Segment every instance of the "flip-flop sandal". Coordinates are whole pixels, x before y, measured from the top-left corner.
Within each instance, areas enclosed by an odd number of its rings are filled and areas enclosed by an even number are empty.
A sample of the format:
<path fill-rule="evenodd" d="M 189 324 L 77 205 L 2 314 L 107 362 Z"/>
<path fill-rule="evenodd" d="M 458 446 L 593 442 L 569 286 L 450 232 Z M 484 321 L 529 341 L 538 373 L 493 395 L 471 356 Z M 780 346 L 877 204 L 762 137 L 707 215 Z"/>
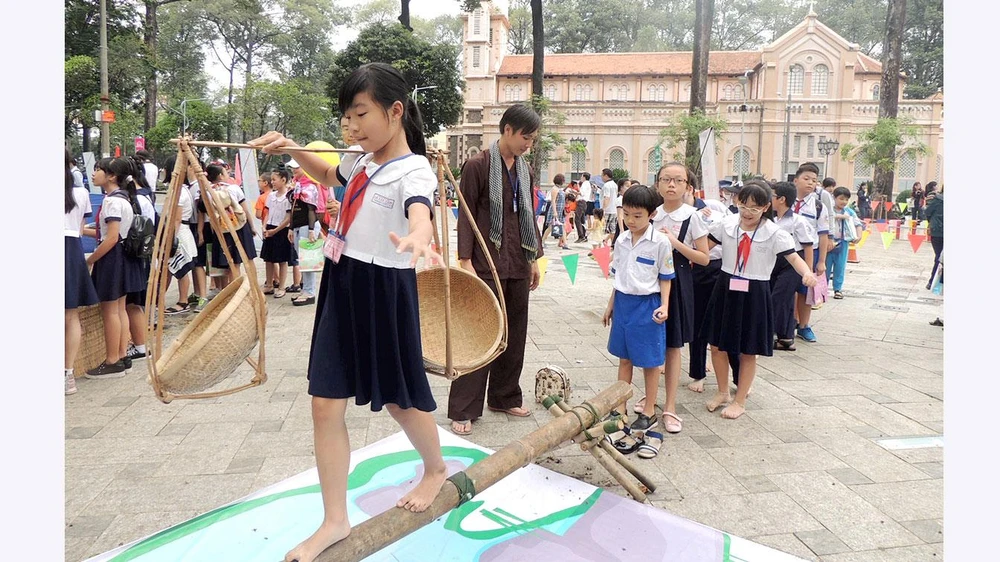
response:
<path fill-rule="evenodd" d="M 665 428 L 668 433 L 676 434 L 682 431 L 682 419 L 678 417 L 675 413 L 669 412 L 664 412 L 662 419 Z"/>
<path fill-rule="evenodd" d="M 525 413 L 518 413 L 514 411 L 514 408 L 504 409 L 497 408 L 491 407 L 487 407 L 491 411 L 505 413 L 517 417 L 529 417 L 532 415 L 530 410 L 524 409 L 522 406 L 521 408 Z"/>
<path fill-rule="evenodd" d="M 624 430 L 623 430 L 605 436 L 605 440 L 611 444 L 617 450 L 624 455 L 630 454 L 638 449 L 642 443 Z"/>
<path fill-rule="evenodd" d="M 654 431 L 646 431 L 645 436 L 644 443 L 639 446 L 637 454 L 638 458 L 649 459 L 655 458 L 658 454 L 662 445 L 663 440 L 663 436 L 661 433 Z"/>
<path fill-rule="evenodd" d="M 315 304 L 315 297 L 310 296 L 308 297 L 298 297 L 292 300 L 292 304 L 295 306 L 302 306 L 311 305 Z"/>
<path fill-rule="evenodd" d="M 286 287 L 285 292 L 290 293 L 297 293 L 301 292 L 301 285 L 295 284 L 292 285 L 288 287 Z"/>
<path fill-rule="evenodd" d="M 171 315 L 183 313 L 189 311 L 189 306 L 187 302 L 178 302 L 173 306 L 168 308 L 163 312 L 167 315 Z"/>
<path fill-rule="evenodd" d="M 263 291 L 263 294 L 266 295 L 272 295 L 276 292 L 275 291 L 273 288 L 268 290 Z"/>
<path fill-rule="evenodd" d="M 287 293 L 284 291 L 278 290 L 274 292 L 274 298 L 279 299 L 277 298 L 282 298 Z"/>
<path fill-rule="evenodd" d="M 452 420 L 450 430 L 457 435 L 470 435 L 472 432 L 472 420 L 458 420 L 460 421 Z M 458 425 L 464 428 L 464 427 L 468 426 L 468 429 L 456 429 L 456 425 Z"/>

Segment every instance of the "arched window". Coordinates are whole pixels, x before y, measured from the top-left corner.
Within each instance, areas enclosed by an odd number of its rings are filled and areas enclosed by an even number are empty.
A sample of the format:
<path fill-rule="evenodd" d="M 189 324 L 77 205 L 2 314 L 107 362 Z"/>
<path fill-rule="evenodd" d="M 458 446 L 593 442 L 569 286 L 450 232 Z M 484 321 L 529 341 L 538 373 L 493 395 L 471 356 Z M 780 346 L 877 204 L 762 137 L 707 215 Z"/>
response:
<path fill-rule="evenodd" d="M 909 150 L 902 155 L 897 165 L 897 191 L 901 191 L 910 189 L 916 180 L 917 172 L 917 159 L 914 151 Z"/>
<path fill-rule="evenodd" d="M 520 84 L 513 86 L 514 97 L 514 101 L 519 101 L 523 100 L 522 95 L 522 88 Z"/>
<path fill-rule="evenodd" d="M 666 88 L 664 84 L 661 84 L 657 86 L 657 101 L 665 101 Z"/>
<path fill-rule="evenodd" d="M 589 101 L 593 98 L 591 96 L 592 94 L 592 86 L 589 84 L 585 84 L 584 87 L 584 99 L 585 101 Z"/>
<path fill-rule="evenodd" d="M 879 84 L 875 84 L 872 88 L 872 100 L 877 101 L 880 99 L 880 86 Z"/>
<path fill-rule="evenodd" d="M 860 157 L 856 157 L 854 164 L 854 178 L 852 184 L 855 189 L 858 184 L 872 180 L 872 166 L 864 164 L 864 163 Z"/>
<path fill-rule="evenodd" d="M 576 84 L 574 88 L 575 94 L 575 100 L 578 101 L 582 101 L 583 99 L 583 86 L 580 84 Z"/>
<path fill-rule="evenodd" d="M 651 101 L 657 101 L 657 90 L 656 85 L 651 84 L 648 88 L 648 100 Z"/>
<path fill-rule="evenodd" d="M 504 97 L 505 101 L 513 101 L 513 90 L 512 86 L 508 84 L 504 86 Z"/>
<path fill-rule="evenodd" d="M 804 68 L 800 65 L 796 64 L 789 67 L 788 82 L 788 92 L 791 94 L 796 94 L 800 95 L 803 93 L 804 83 Z"/>
<path fill-rule="evenodd" d="M 545 90 L 545 97 L 552 101 L 556 101 L 557 89 L 555 85 L 549 84 L 551 85 L 546 86 L 544 92 Z"/>
<path fill-rule="evenodd" d="M 733 85 L 727 84 L 724 89 L 724 100 L 731 100 L 735 99 L 734 95 L 734 91 Z"/>
<path fill-rule="evenodd" d="M 817 96 L 827 96 L 829 79 L 829 69 L 824 65 L 818 65 L 814 67 L 812 77 L 812 95 Z"/>
<path fill-rule="evenodd" d="M 741 148 L 736 151 L 733 156 L 733 175 L 741 178 L 750 171 L 750 152 L 745 148 Z"/>
<path fill-rule="evenodd" d="M 618 148 L 610 150 L 609 157 L 609 166 L 612 170 L 617 169 L 621 169 L 625 168 L 625 154 L 623 150 Z"/>
<path fill-rule="evenodd" d="M 612 85 L 610 88 L 610 100 L 617 100 L 618 98 L 619 93 L 619 89 L 618 85 Z"/>
<path fill-rule="evenodd" d="M 660 162 L 657 162 L 655 155 L 656 148 L 652 149 L 647 157 L 647 185 L 655 188 L 656 184 L 656 174 L 659 170 Z M 662 147 L 661 150 L 661 156 L 660 160 L 662 161 Z"/>
<path fill-rule="evenodd" d="M 578 171 L 585 170 L 586 166 L 586 153 L 583 151 L 571 153 L 571 161 L 572 171 Z"/>
<path fill-rule="evenodd" d="M 681 97 L 681 102 L 685 102 L 690 101 L 691 87 L 690 82 L 683 85 Z"/>

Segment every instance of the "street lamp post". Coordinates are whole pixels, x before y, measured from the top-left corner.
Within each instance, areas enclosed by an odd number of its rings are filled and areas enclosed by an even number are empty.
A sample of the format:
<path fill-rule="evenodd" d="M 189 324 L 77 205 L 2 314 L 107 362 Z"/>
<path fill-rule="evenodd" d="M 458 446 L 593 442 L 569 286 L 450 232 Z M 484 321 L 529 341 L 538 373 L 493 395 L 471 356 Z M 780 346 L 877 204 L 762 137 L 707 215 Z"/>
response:
<path fill-rule="evenodd" d="M 187 102 L 192 101 L 205 101 L 211 98 L 193 98 L 191 99 L 183 99 L 180 104 L 182 119 L 182 129 L 181 133 L 182 137 L 186 134 L 186 130 L 188 126 L 188 122 L 186 114 L 186 106 Z"/>
<path fill-rule="evenodd" d="M 829 155 L 834 153 L 839 149 L 840 143 L 834 139 L 827 139 L 829 140 L 820 141 L 817 145 L 819 152 L 824 155 L 825 159 L 824 166 L 824 176 L 830 176 L 828 167 L 829 161 Z"/>
<path fill-rule="evenodd" d="M 588 142 L 585 137 L 574 137 L 570 139 L 570 144 L 571 146 L 575 144 L 581 146 L 584 150 L 586 147 Z M 579 179 L 579 162 L 575 155 L 578 151 L 574 151 L 573 167 L 574 169 L 574 180 Z M 578 152 L 584 153 L 584 151 L 582 150 Z"/>
<path fill-rule="evenodd" d="M 416 103 L 417 99 L 416 98 L 418 91 L 423 90 L 425 90 L 434 89 L 438 87 L 435 85 L 430 85 L 432 86 L 427 86 L 419 87 L 415 86 L 411 96 L 414 102 Z"/>

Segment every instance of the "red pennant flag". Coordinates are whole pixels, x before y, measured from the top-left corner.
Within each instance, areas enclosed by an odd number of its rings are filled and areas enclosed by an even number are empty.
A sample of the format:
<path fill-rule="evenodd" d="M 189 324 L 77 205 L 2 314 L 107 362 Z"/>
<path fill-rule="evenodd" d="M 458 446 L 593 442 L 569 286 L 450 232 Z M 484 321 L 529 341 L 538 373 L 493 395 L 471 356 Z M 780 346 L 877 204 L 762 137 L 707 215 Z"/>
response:
<path fill-rule="evenodd" d="M 234 170 L 233 168 L 234 174 L 233 178 L 237 185 L 243 186 L 240 158 L 238 152 L 235 157 Z"/>
<path fill-rule="evenodd" d="M 592 250 L 592 254 L 600 267 L 605 277 L 608 278 L 609 274 L 611 258 L 611 248 L 607 246 L 602 246 Z"/>
<path fill-rule="evenodd" d="M 884 203 L 886 211 L 890 211 L 893 205 L 894 204 L 890 201 L 885 201 Z"/>
<path fill-rule="evenodd" d="M 883 222 L 879 222 L 875 224 L 877 230 L 881 233 L 882 233 L 886 232 L 888 227 L 887 223 Z"/>
<path fill-rule="evenodd" d="M 908 239 L 913 250 L 915 254 L 916 253 L 926 238 L 924 235 L 909 235 Z"/>

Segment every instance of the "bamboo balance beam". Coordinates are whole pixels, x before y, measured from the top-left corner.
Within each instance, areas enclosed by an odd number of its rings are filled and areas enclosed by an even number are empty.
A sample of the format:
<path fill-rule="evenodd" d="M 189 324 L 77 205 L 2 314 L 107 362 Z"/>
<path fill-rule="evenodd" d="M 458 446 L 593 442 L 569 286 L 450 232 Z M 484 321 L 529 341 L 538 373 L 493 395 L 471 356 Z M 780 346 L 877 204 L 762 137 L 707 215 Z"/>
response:
<path fill-rule="evenodd" d="M 364 154 L 364 150 L 359 150 L 331 148 L 282 147 L 281 151 L 286 153 L 293 152 L 330 153 Z M 247 144 L 218 142 L 212 141 L 200 141 L 188 140 L 187 145 L 194 147 L 227 148 L 238 148 L 258 150 L 260 147 Z M 174 144 L 179 144 L 180 140 L 175 138 L 169 141 Z"/>
<path fill-rule="evenodd" d="M 617 381 L 588 402 L 589 407 L 579 406 L 572 410 L 578 415 L 566 415 L 553 420 L 526 436 L 515 441 L 464 471 L 474 485 L 474 494 L 480 493 L 515 471 L 596 423 L 616 406 L 632 396 L 632 388 L 628 383 Z M 417 513 L 394 507 L 354 527 L 348 537 L 328 548 L 316 558 L 317 562 L 359 561 L 432 522 L 471 497 L 461 498 L 459 488 L 449 479 L 442 487 L 436 498 L 425 512 Z"/>

